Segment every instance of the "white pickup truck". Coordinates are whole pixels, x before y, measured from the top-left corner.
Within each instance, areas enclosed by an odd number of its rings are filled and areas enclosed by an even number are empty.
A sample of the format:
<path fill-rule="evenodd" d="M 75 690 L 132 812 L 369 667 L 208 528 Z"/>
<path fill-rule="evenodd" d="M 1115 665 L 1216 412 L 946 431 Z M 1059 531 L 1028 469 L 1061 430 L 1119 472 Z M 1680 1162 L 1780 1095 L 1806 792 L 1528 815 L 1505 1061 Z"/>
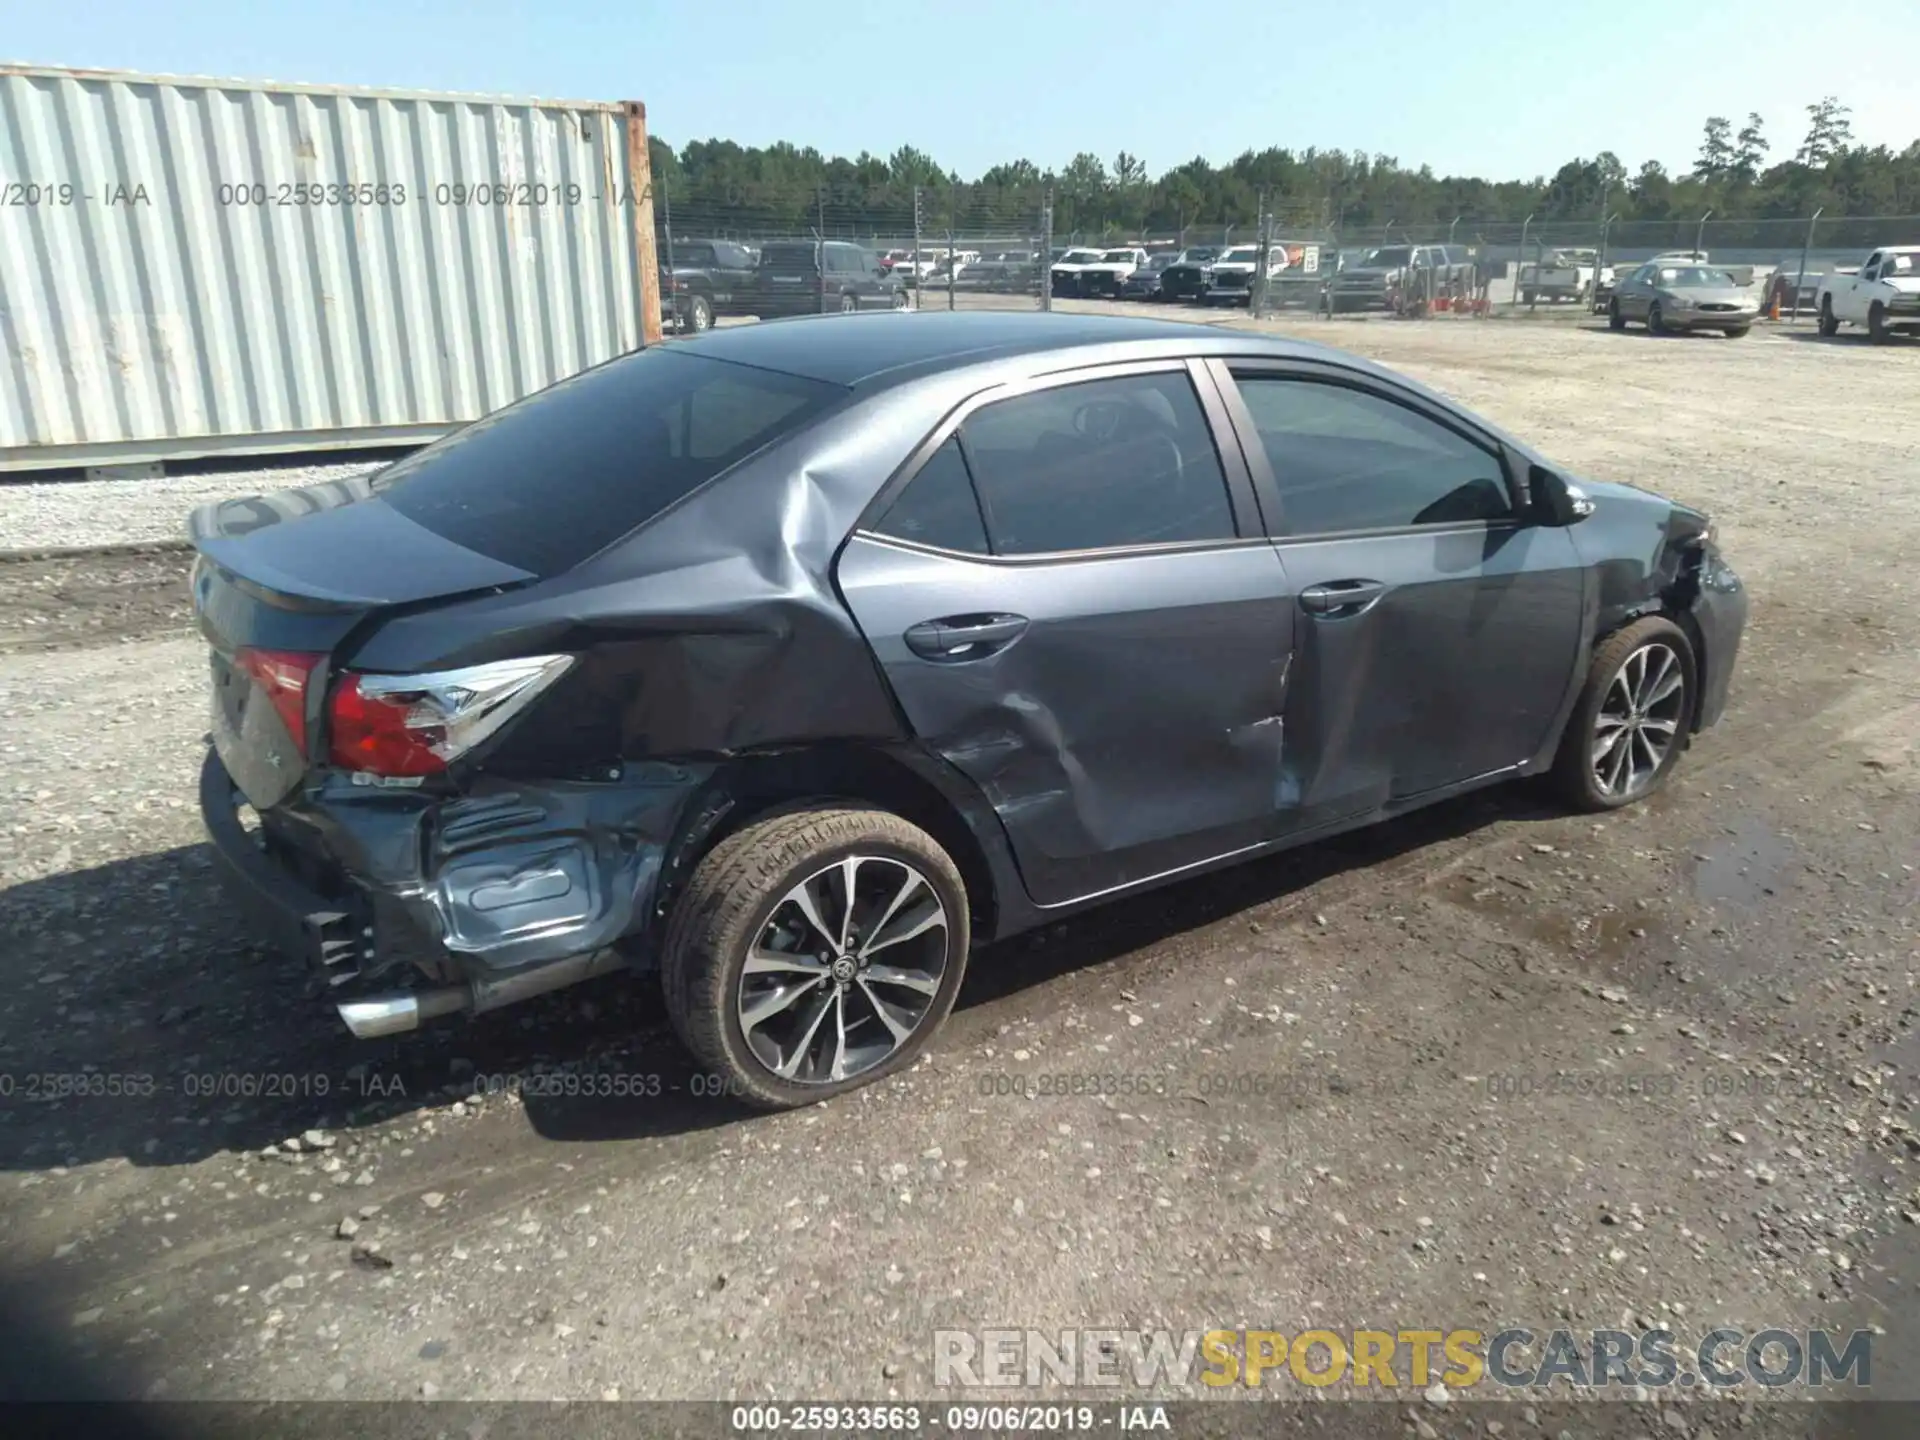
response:
<path fill-rule="evenodd" d="M 1818 291 L 1819 332 L 1826 337 L 1836 335 L 1842 323 L 1865 327 L 1874 341 L 1883 343 L 1897 333 L 1920 334 L 1920 246 L 1883 247 L 1873 252 L 1855 274 L 1833 273 L 1823 278 Z"/>
<path fill-rule="evenodd" d="M 1600 272 L 1597 251 L 1592 249 L 1560 249 L 1551 252 L 1544 262 L 1527 262 L 1519 267 L 1517 281 L 1520 303 L 1532 305 L 1536 299 L 1584 301 L 1592 295 L 1596 277 Z M 1607 267 L 1602 283 L 1611 284 L 1611 267 Z"/>

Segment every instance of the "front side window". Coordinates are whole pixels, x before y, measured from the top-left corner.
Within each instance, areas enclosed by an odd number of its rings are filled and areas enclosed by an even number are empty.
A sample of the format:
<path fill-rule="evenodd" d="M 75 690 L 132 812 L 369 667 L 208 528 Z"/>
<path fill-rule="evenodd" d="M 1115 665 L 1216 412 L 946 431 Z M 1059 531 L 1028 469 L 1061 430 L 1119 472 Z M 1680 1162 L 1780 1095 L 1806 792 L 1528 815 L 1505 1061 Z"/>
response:
<path fill-rule="evenodd" d="M 1368 391 L 1314 380 L 1238 374 L 1235 381 L 1252 417 L 1280 493 L 1282 511 L 1278 534 L 1298 536 L 1503 519 L 1512 513 L 1501 461 L 1495 453 L 1408 407 Z"/>
<path fill-rule="evenodd" d="M 1184 370 L 1103 379 L 1056 386 L 986 405 L 967 419 L 959 432 L 996 554 L 1019 555 L 1231 539 L 1237 534 L 1224 473 L 1200 402 Z"/>

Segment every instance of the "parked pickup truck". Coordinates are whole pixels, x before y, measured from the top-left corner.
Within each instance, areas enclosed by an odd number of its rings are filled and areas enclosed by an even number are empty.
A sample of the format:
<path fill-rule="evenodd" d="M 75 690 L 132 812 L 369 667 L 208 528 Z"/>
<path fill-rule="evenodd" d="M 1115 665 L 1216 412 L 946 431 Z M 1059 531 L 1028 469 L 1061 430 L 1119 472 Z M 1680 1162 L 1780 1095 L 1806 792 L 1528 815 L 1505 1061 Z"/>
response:
<path fill-rule="evenodd" d="M 1097 262 L 1083 266 L 1078 275 L 1078 293 L 1085 295 L 1109 295 L 1118 297 L 1129 278 L 1149 262 L 1144 248 L 1123 247 L 1104 251 Z"/>
<path fill-rule="evenodd" d="M 1335 312 L 1387 307 L 1393 293 L 1431 283 L 1437 293 L 1454 283 L 1470 268 L 1466 247 L 1436 244 L 1386 246 L 1370 250 L 1359 263 L 1337 274 L 1330 285 L 1330 308 Z"/>
<path fill-rule="evenodd" d="M 1855 274 L 1833 273 L 1823 279 L 1817 293 L 1820 334 L 1833 337 L 1843 323 L 1865 327 L 1874 341 L 1884 343 L 1897 333 L 1920 334 L 1920 246 L 1885 247 L 1873 252 Z"/>
<path fill-rule="evenodd" d="M 663 295 L 663 310 L 675 317 L 677 329 L 699 332 L 710 329 L 716 316 L 752 314 L 749 298 L 758 263 L 758 255 L 747 246 L 723 240 L 674 240 L 671 245 L 671 267 L 666 265 L 670 247 L 663 241 L 656 247 L 663 264 L 663 282 L 671 285 L 671 305 L 664 303 L 669 297 Z"/>
<path fill-rule="evenodd" d="M 1552 302 L 1564 300 L 1583 301 L 1593 295 L 1595 283 L 1601 272 L 1597 251 L 1592 249 L 1561 249 L 1551 252 L 1543 261 L 1527 262 L 1518 266 L 1517 287 L 1521 303 L 1532 305 L 1537 299 Z M 1604 278 L 1610 283 L 1612 277 L 1609 269 Z"/>

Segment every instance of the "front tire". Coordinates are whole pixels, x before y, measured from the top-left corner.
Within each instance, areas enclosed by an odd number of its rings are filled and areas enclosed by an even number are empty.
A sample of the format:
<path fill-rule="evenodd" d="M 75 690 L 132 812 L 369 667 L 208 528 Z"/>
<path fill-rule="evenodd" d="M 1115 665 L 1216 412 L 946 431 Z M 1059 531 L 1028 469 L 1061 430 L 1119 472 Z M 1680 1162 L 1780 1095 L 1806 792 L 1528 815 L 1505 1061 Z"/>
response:
<path fill-rule="evenodd" d="M 1648 333 L 1658 336 L 1667 333 L 1660 307 L 1656 302 L 1649 307 L 1647 322 Z"/>
<path fill-rule="evenodd" d="M 1872 342 L 1878 344 L 1888 344 L 1893 337 L 1887 323 L 1887 314 L 1885 305 L 1876 301 L 1870 308 L 1868 322 L 1869 334 Z"/>
<path fill-rule="evenodd" d="M 1608 321 L 1609 329 L 1615 331 L 1623 331 L 1626 327 L 1626 320 L 1619 307 L 1618 302 L 1610 302 L 1608 313 Z"/>
<path fill-rule="evenodd" d="M 1697 662 L 1685 632 L 1664 616 L 1647 616 L 1616 632 L 1596 649 L 1582 693 L 1569 720 L 1551 773 L 1554 786 L 1569 804 L 1586 811 L 1612 810 L 1642 800 L 1663 786 L 1686 745 L 1696 707 Z"/>
<path fill-rule="evenodd" d="M 858 297 L 851 293 L 843 293 L 840 298 L 839 313 L 848 314 L 855 313 L 858 309 Z"/>
<path fill-rule="evenodd" d="M 1821 336 L 1831 338 L 1837 335 L 1839 328 L 1839 323 L 1833 311 L 1831 297 L 1822 297 L 1820 314 L 1818 322 L 1818 331 Z"/>
<path fill-rule="evenodd" d="M 1745 337 L 1750 331 L 1750 326 L 1729 327 L 1723 332 L 1728 339 L 1737 339 Z"/>
<path fill-rule="evenodd" d="M 729 1092 L 764 1110 L 809 1105 L 858 1088 L 913 1064 L 946 1019 L 962 982 L 971 938 L 966 890 L 953 860 L 930 835 L 890 811 L 821 804 L 775 814 L 736 831 L 703 857 L 674 906 L 661 949 L 663 990 L 670 1021 L 683 1043 Z"/>

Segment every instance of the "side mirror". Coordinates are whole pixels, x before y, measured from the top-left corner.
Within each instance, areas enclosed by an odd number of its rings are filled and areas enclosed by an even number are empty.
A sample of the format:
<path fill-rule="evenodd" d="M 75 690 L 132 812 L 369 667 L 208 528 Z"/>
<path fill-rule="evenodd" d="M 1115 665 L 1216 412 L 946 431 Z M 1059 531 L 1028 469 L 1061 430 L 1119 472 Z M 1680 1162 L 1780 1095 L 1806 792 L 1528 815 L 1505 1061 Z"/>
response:
<path fill-rule="evenodd" d="M 1595 502 L 1583 491 L 1556 473 L 1538 465 L 1529 468 L 1529 486 L 1535 511 L 1546 524 L 1563 527 L 1575 524 L 1592 515 L 1596 508 Z"/>

